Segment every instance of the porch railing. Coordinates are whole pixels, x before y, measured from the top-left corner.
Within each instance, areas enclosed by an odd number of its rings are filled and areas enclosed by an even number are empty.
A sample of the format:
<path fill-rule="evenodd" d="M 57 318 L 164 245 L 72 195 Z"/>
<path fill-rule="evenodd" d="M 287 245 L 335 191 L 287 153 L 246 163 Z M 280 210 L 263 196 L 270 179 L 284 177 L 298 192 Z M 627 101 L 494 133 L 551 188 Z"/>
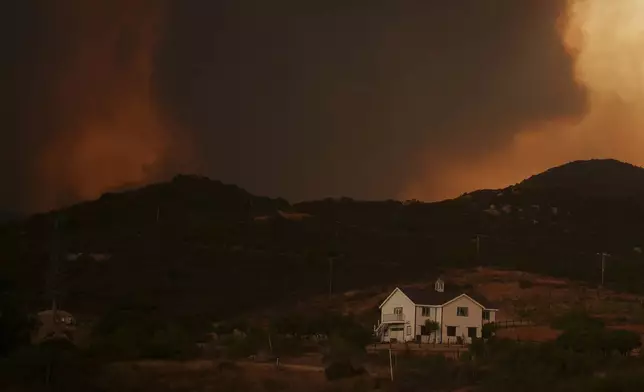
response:
<path fill-rule="evenodd" d="M 383 323 L 390 322 L 401 322 L 405 320 L 404 315 L 405 314 L 383 314 L 382 317 L 382 321 Z"/>

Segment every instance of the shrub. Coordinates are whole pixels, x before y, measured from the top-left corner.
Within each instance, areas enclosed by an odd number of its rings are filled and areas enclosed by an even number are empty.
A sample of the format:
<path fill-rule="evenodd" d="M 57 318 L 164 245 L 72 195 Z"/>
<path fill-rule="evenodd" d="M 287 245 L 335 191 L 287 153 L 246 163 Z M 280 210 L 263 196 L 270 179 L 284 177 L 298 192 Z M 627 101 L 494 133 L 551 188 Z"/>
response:
<path fill-rule="evenodd" d="M 196 346 L 187 331 L 180 326 L 175 324 L 168 324 L 156 330 L 145 344 L 144 350 L 142 352 L 142 356 L 148 358 L 169 358 L 188 357 L 196 354 Z"/>
<path fill-rule="evenodd" d="M 497 329 L 497 325 L 494 323 L 488 323 L 483 325 L 482 330 L 482 336 L 484 339 L 488 339 L 493 337 Z"/>
<path fill-rule="evenodd" d="M 191 337 L 198 335 L 198 331 L 189 329 L 184 323 L 164 318 L 149 308 L 117 307 L 108 312 L 97 324 L 93 330 L 92 345 L 90 349 L 93 354 L 114 359 L 161 358 L 174 358 L 194 356 L 197 352 L 196 341 Z"/>
<path fill-rule="evenodd" d="M 584 310 L 574 310 L 554 319 L 551 325 L 553 328 L 565 331 L 575 331 L 604 329 L 604 324 L 602 320 L 592 317 Z"/>
<path fill-rule="evenodd" d="M 354 377 L 365 373 L 364 368 L 360 367 L 354 367 L 350 362 L 346 361 L 338 361 L 330 363 L 325 369 L 325 375 L 328 380 L 335 380 L 345 378 Z"/>
<path fill-rule="evenodd" d="M 437 322 L 429 319 L 425 321 L 425 329 L 427 333 L 431 335 L 433 333 L 439 330 L 440 328 L 440 324 Z"/>
<path fill-rule="evenodd" d="M 642 344 L 640 335 L 632 331 L 620 330 L 606 330 L 603 339 L 604 349 L 610 352 L 616 351 L 623 355 L 626 355 L 636 348 L 641 347 Z"/>
<path fill-rule="evenodd" d="M 96 377 L 100 370 L 99 364 L 86 356 L 83 352 L 78 350 L 66 339 L 46 341 L 39 345 L 27 346 L 15 351 L 11 356 L 4 359 L 0 365 L 0 390 L 23 390 L 33 390 L 74 391 L 96 390 Z"/>

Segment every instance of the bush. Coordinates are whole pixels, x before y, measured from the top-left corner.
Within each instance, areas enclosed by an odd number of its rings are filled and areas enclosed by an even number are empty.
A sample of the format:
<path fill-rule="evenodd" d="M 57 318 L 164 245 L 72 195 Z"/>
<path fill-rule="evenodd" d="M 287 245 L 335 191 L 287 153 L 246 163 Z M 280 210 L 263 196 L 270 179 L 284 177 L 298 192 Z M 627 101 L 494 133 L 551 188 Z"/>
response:
<path fill-rule="evenodd" d="M 482 330 L 482 336 L 484 339 L 488 339 L 493 337 L 494 336 L 497 329 L 497 325 L 494 323 L 488 323 L 483 325 Z"/>
<path fill-rule="evenodd" d="M 565 331 L 575 331 L 590 330 L 603 329 L 605 325 L 602 320 L 592 317 L 584 310 L 574 310 L 556 318 L 551 325 L 553 328 Z"/>
<path fill-rule="evenodd" d="M 247 358 L 252 355 L 256 354 L 262 346 L 257 339 L 253 339 L 237 337 L 232 337 L 221 342 L 224 344 L 226 357 L 232 359 L 236 359 Z"/>
<path fill-rule="evenodd" d="M 100 364 L 77 349 L 66 339 L 48 341 L 39 345 L 27 346 L 15 351 L 12 355 L 4 359 L 0 364 L 0 390 L 12 390 L 11 387 L 29 390 L 77 391 L 96 390 L 96 377 L 100 370 Z"/>
<path fill-rule="evenodd" d="M 601 351 L 604 345 L 604 338 L 605 332 L 601 329 L 583 329 L 579 330 L 567 330 L 556 339 L 556 343 L 562 348 L 582 353 L 584 352 Z"/>
<path fill-rule="evenodd" d="M 328 350 L 325 356 L 325 360 L 332 363 L 335 362 L 344 362 L 359 361 L 363 359 L 366 354 L 365 351 L 364 346 L 358 345 L 337 334 L 332 334 L 328 343 Z"/>
<path fill-rule="evenodd" d="M 156 330 L 152 336 L 150 336 L 148 341 L 144 343 L 144 349 L 141 356 L 148 358 L 157 358 L 161 359 L 187 357 L 194 356 L 197 350 L 196 345 L 192 340 L 187 331 L 180 326 L 175 324 L 168 324 Z"/>
<path fill-rule="evenodd" d="M 94 355 L 115 359 L 160 358 L 183 358 L 197 355 L 197 345 L 192 336 L 198 336 L 199 332 L 190 327 L 189 323 L 184 323 L 162 317 L 151 308 L 138 306 L 119 306 L 107 312 L 105 316 L 98 322 L 93 331 L 91 351 Z"/>
<path fill-rule="evenodd" d="M 642 344 L 640 335 L 632 331 L 620 330 L 607 330 L 604 334 L 603 341 L 604 345 L 604 349 L 610 352 L 616 351 L 623 355 L 628 355 L 633 350 L 641 346 Z"/>
<path fill-rule="evenodd" d="M 354 377 L 365 373 L 364 368 L 360 367 L 354 367 L 350 362 L 346 361 L 340 361 L 336 362 L 333 362 L 325 368 L 325 375 L 328 380 L 335 380 L 345 378 Z"/>

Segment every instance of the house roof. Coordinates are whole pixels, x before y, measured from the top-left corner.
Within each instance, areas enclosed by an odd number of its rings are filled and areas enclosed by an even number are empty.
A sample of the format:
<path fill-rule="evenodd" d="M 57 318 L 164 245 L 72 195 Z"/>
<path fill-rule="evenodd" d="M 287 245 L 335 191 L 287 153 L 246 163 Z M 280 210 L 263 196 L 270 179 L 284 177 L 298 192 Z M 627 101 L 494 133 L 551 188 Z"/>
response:
<path fill-rule="evenodd" d="M 424 289 L 416 288 L 401 288 L 405 295 L 416 304 L 429 305 L 441 305 L 449 301 L 462 294 L 462 292 L 449 291 L 439 292 L 430 287 Z"/>
<path fill-rule="evenodd" d="M 436 291 L 429 287 L 424 289 L 414 288 L 404 288 L 400 289 L 409 299 L 417 305 L 430 305 L 437 306 L 445 304 L 462 295 L 465 294 L 481 305 L 486 309 L 498 309 L 498 307 L 479 293 L 448 290 L 441 292 Z"/>

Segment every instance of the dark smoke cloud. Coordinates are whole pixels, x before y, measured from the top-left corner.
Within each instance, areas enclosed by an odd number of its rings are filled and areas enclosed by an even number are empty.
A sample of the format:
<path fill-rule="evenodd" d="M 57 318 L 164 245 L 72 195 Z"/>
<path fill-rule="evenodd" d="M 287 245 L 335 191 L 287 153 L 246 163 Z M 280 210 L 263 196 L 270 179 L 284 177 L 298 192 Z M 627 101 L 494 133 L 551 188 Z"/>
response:
<path fill-rule="evenodd" d="M 566 1 L 555 0 L 369 1 L 273 2 L 258 1 L 177 2 L 159 59 L 159 79 L 166 105 L 196 132 L 202 150 L 204 172 L 227 181 L 238 182 L 254 191 L 304 198 L 344 194 L 362 198 L 394 197 L 424 169 L 418 160 L 428 153 L 465 155 L 488 152 L 530 123 L 579 116 L 585 109 L 585 93 L 574 81 L 572 57 L 565 50 L 557 30 L 557 22 L 566 9 Z"/>
<path fill-rule="evenodd" d="M 566 9 L 566 0 L 356 1 L 210 1 L 170 1 L 154 51 L 153 88 L 155 105 L 197 148 L 192 152 L 202 174 L 246 187 L 254 192 L 297 199 L 342 195 L 371 199 L 394 197 L 424 174 L 428 154 L 435 154 L 438 162 L 486 153 L 511 140 L 511 136 L 534 123 L 577 117 L 585 111 L 586 93 L 575 83 L 572 57 L 565 51 L 556 26 Z M 48 78 L 56 78 L 59 70 L 33 66 L 33 53 L 54 55 L 61 40 L 46 39 L 55 30 L 42 5 L 28 10 L 22 5 L 23 20 L 37 21 L 33 28 L 15 25 L 19 41 L 14 50 L 21 65 L 18 78 L 28 91 L 16 102 L 29 110 L 18 123 L 2 136 L 1 153 L 12 152 L 16 165 L 2 165 L 2 177 L 15 184 L 14 192 L 1 192 L 0 205 L 17 206 L 39 183 L 33 167 L 40 140 L 56 140 L 63 131 L 46 125 L 50 117 L 57 118 L 56 104 L 33 105 L 34 96 L 48 93 Z M 123 37 L 114 52 L 112 72 L 137 46 Z M 163 162 L 164 173 L 178 170 L 175 161 Z M 27 126 L 24 117 L 36 117 L 39 125 Z M 61 53 L 60 68 L 69 53 Z M 97 78 L 114 76 L 95 74 Z"/>

